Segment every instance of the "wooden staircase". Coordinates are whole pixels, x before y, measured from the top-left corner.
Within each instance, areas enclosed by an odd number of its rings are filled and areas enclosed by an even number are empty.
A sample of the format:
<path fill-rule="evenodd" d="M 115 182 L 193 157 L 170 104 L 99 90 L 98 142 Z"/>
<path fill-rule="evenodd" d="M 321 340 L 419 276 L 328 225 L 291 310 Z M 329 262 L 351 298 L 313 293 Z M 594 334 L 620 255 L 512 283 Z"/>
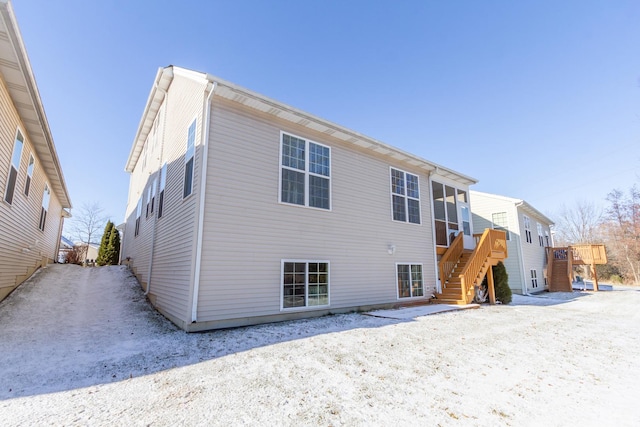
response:
<path fill-rule="evenodd" d="M 572 292 L 573 267 L 580 265 L 590 266 L 594 281 L 594 290 L 598 291 L 598 282 L 595 265 L 607 263 L 606 249 L 604 245 L 586 245 L 576 245 L 564 247 L 547 247 L 547 276 L 549 279 L 548 284 L 550 292 Z"/>
<path fill-rule="evenodd" d="M 436 303 L 464 305 L 472 303 L 475 293 L 475 287 L 480 285 L 492 266 L 507 258 L 506 235 L 504 231 L 490 229 L 486 229 L 482 235 L 477 236 L 476 249 L 467 251 L 463 247 L 463 234 L 458 234 L 439 262 L 439 271 L 442 288 L 440 293 L 436 293 Z M 490 299 L 494 301 L 493 283 L 492 276 L 490 276 Z"/>

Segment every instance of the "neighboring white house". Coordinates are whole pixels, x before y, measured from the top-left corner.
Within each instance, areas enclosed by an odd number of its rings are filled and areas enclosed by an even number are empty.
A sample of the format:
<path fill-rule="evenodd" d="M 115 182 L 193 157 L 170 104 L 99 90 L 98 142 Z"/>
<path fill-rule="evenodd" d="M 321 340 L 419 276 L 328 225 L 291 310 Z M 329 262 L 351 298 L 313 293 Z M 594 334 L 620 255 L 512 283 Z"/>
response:
<path fill-rule="evenodd" d="M 504 262 L 509 278 L 509 285 L 513 292 L 521 294 L 539 292 L 548 288 L 547 283 L 547 263 L 545 247 L 553 247 L 550 227 L 554 222 L 524 200 L 475 191 L 471 191 L 473 224 L 475 229 L 493 228 L 506 231 L 509 256 Z"/>
<path fill-rule="evenodd" d="M 58 250 L 64 217 L 68 216 L 66 209 L 72 208 L 63 175 L 36 83 L 10 1 L 0 0 L 0 301 L 39 268 L 57 259 Z"/>
<path fill-rule="evenodd" d="M 456 233 L 464 233 L 465 247 L 474 247 L 468 190 L 474 179 L 208 74 L 171 66 L 158 70 L 125 168 L 131 175 L 121 255 L 133 269 L 155 307 L 184 330 L 193 331 L 307 317 L 384 305 L 428 300 L 438 290 L 437 261 Z"/>

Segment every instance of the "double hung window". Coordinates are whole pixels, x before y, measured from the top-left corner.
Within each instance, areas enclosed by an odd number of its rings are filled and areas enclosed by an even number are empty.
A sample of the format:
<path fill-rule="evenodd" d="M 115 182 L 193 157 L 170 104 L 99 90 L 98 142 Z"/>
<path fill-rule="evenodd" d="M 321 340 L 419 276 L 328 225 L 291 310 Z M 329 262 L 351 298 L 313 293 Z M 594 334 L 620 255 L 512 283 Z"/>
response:
<path fill-rule="evenodd" d="M 167 165 L 168 164 L 164 163 L 161 169 L 160 174 L 160 187 L 159 191 L 158 212 L 158 218 L 162 217 L 164 212 L 163 213 L 164 207 L 164 199 L 166 183 Z"/>
<path fill-rule="evenodd" d="M 29 164 L 28 164 L 26 177 L 25 184 L 24 194 L 28 197 L 32 180 L 34 171 L 35 161 L 33 155 L 30 155 L 29 160 Z"/>
<path fill-rule="evenodd" d="M 393 216 L 393 220 L 397 221 L 414 223 L 415 224 L 420 224 L 420 203 L 419 180 L 417 175 L 410 174 L 397 169 L 390 168 L 391 178 L 392 206 Z"/>
<path fill-rule="evenodd" d="M 136 210 L 136 216 L 135 227 L 134 236 L 138 236 L 140 231 L 140 222 L 142 207 L 142 195 L 138 201 L 138 202 Z"/>
<path fill-rule="evenodd" d="M 24 145 L 24 138 L 20 130 L 18 130 L 14 143 L 9 173 L 7 181 L 7 186 L 5 190 L 5 194 L 4 198 L 7 203 L 12 204 L 13 199 L 21 157 L 23 145 Z"/>
<path fill-rule="evenodd" d="M 530 219 L 526 214 L 523 218 L 525 233 L 525 238 L 527 243 L 532 243 L 532 237 L 531 230 Z"/>
<path fill-rule="evenodd" d="M 196 125 L 197 119 L 194 120 L 188 129 L 187 146 L 185 156 L 185 168 L 184 179 L 183 198 L 185 198 L 191 194 L 193 190 L 194 168 L 195 147 Z"/>
<path fill-rule="evenodd" d="M 329 263 L 324 261 L 282 261 L 282 308 L 284 309 L 323 306 L 329 305 Z"/>
<path fill-rule="evenodd" d="M 39 229 L 44 231 L 45 227 L 48 210 L 50 199 L 50 190 L 47 184 L 45 183 L 42 202 L 41 213 L 39 223 Z"/>
<path fill-rule="evenodd" d="M 331 210 L 331 181 L 331 151 L 329 147 L 288 134 L 282 133 L 281 150 L 281 171 L 280 202 L 328 210 Z"/>
<path fill-rule="evenodd" d="M 532 288 L 536 288 L 538 287 L 537 272 L 535 269 L 531 269 L 530 271 L 531 277 L 531 282 Z"/>
<path fill-rule="evenodd" d="M 492 213 L 492 221 L 493 229 L 505 231 L 506 235 L 506 240 L 510 240 L 510 233 L 508 229 L 507 213 L 505 212 Z"/>
<path fill-rule="evenodd" d="M 537 228 L 539 243 L 539 244 L 542 248 L 544 245 L 543 229 L 541 224 L 539 223 L 537 223 Z"/>
<path fill-rule="evenodd" d="M 403 298 L 419 297 L 424 296 L 424 292 L 422 268 L 422 264 L 397 264 L 397 275 L 398 297 Z"/>

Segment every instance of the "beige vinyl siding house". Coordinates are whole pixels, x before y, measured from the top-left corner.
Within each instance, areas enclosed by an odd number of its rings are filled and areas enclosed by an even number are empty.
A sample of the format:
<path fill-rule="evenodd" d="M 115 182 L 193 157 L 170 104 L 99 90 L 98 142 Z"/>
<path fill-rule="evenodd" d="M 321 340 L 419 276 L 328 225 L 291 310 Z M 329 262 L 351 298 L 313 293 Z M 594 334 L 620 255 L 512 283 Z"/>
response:
<path fill-rule="evenodd" d="M 11 2 L 0 0 L 0 249 L 0 300 L 4 298 L 38 268 L 56 260 L 64 216 L 68 216 L 66 209 L 71 208 L 71 204 L 35 80 L 12 8 Z"/>
<path fill-rule="evenodd" d="M 504 262 L 509 278 L 509 285 L 513 292 L 523 294 L 539 292 L 548 289 L 547 282 L 547 261 L 545 248 L 553 246 L 551 231 L 552 221 L 524 200 L 475 191 L 471 191 L 471 197 L 473 202 L 472 213 L 473 222 L 476 229 L 492 228 L 506 230 L 509 256 Z"/>
<path fill-rule="evenodd" d="M 428 300 L 438 288 L 432 202 L 432 182 L 453 184 L 466 194 L 473 179 L 215 77 L 173 66 L 159 69 L 126 166 L 131 178 L 121 257 L 129 262 L 156 308 L 185 330 L 192 331 L 252 324 L 321 315 L 413 301 Z M 153 212 L 146 216 L 149 200 L 154 206 Z M 140 202 L 141 218 L 137 221 Z"/>

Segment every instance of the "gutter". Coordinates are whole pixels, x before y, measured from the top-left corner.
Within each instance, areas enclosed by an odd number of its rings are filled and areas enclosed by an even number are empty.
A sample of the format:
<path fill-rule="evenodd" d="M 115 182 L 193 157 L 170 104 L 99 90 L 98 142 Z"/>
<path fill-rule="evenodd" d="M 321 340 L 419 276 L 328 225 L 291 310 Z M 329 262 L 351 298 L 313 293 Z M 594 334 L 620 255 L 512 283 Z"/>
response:
<path fill-rule="evenodd" d="M 216 81 L 211 81 L 210 86 L 209 93 L 206 100 L 206 106 L 203 141 L 203 157 L 201 175 L 200 196 L 199 213 L 197 229 L 196 258 L 195 265 L 193 294 L 192 305 L 191 323 L 197 323 L 197 318 L 198 299 L 200 284 L 201 269 L 202 257 L 202 248 L 204 221 L 206 189 L 208 157 L 209 147 L 210 122 L 211 118 L 211 100 L 217 85 Z"/>

